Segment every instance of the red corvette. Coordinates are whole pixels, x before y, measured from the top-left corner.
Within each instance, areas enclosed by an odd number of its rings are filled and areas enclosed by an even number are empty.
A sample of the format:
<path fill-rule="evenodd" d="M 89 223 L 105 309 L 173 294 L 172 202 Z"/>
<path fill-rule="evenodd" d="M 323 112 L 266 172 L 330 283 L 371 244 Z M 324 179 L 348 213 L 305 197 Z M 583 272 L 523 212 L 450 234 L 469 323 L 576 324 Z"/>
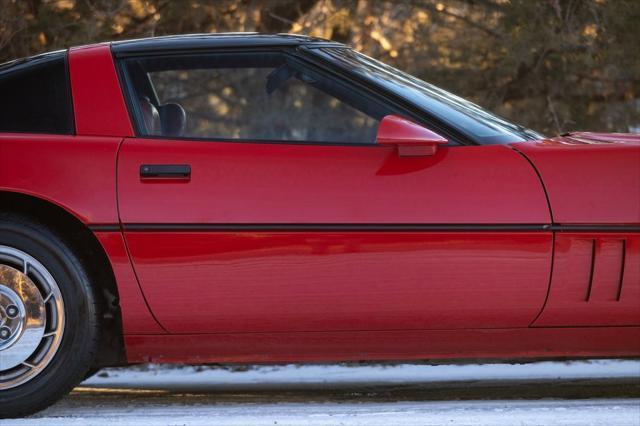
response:
<path fill-rule="evenodd" d="M 222 34 L 166 37 L 82 46 L 0 65 L 0 417 L 24 416 L 51 404 L 98 367 L 147 362 L 311 362 L 362 360 L 640 356 L 640 135 L 576 133 L 548 139 L 429 84 L 331 41 L 288 35 Z"/>

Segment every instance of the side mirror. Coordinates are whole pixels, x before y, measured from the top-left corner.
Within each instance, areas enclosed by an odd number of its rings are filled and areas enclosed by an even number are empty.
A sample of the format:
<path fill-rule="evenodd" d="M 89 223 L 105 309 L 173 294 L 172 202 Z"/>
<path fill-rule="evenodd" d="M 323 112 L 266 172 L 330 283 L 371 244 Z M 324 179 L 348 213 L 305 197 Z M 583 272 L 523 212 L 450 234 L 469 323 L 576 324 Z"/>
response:
<path fill-rule="evenodd" d="M 390 146 L 397 146 L 399 156 L 430 156 L 436 153 L 438 146 L 442 146 L 448 143 L 447 139 L 428 129 L 405 118 L 395 115 L 386 115 L 381 121 L 378 128 L 376 143 L 381 145 Z"/>

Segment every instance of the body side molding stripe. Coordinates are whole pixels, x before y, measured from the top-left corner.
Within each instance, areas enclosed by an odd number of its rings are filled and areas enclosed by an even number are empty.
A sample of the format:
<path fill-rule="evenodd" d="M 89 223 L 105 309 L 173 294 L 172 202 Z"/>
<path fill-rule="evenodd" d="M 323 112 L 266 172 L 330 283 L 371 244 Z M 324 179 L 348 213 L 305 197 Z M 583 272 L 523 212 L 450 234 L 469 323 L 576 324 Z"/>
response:
<path fill-rule="evenodd" d="M 503 232 L 617 232 L 640 232 L 640 225 L 589 225 L 573 224 L 569 225 L 533 224 L 337 224 L 330 223 L 298 224 L 265 224 L 261 223 L 249 224 L 232 223 L 228 224 L 161 224 L 153 223 L 147 224 L 134 223 L 121 225 L 124 231 L 135 232 L 162 232 L 185 231 L 216 232 L 357 232 L 365 231 L 376 232 Z M 120 231 L 120 224 L 97 224 L 88 226 L 93 232 L 113 232 Z"/>
<path fill-rule="evenodd" d="M 88 228 L 94 232 L 116 232 L 120 231 L 120 225 L 116 224 L 96 224 L 92 225 L 89 225 Z"/>

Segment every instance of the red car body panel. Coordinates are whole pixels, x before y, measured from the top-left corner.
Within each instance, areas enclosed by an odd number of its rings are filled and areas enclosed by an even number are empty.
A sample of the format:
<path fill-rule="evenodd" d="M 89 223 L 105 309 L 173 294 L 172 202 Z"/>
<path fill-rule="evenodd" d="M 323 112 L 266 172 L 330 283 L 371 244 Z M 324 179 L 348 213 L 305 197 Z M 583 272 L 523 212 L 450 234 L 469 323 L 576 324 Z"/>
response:
<path fill-rule="evenodd" d="M 121 221 L 125 224 L 450 224 L 541 224 L 552 223 L 543 188 L 533 168 L 522 156 L 507 146 L 499 145 L 441 149 L 432 157 L 400 158 L 392 147 L 273 144 L 242 142 L 211 142 L 153 139 L 126 139 L 120 152 L 118 176 Z M 166 181 L 140 178 L 141 164 L 190 164 L 192 171 L 190 180 Z"/>
<path fill-rule="evenodd" d="M 564 326 L 568 325 L 591 326 L 616 325 L 621 326 L 638 325 L 640 306 L 640 233 L 619 235 L 606 233 L 595 234 L 587 233 L 561 233 L 556 236 L 554 266 L 549 296 L 543 313 L 533 325 L 538 326 Z"/>
<path fill-rule="evenodd" d="M 547 356 L 638 356 L 640 352 L 640 264 L 639 234 L 640 210 L 640 146 L 637 136 L 580 134 L 544 141 L 497 146 L 442 147 L 433 156 L 400 158 L 394 147 L 211 142 L 136 138 L 108 43 L 69 50 L 69 64 L 77 136 L 0 134 L 0 167 L 0 191 L 22 193 L 58 205 L 92 228 L 109 259 L 117 281 L 129 362 L 271 362 L 385 359 L 542 357 Z M 140 179 L 140 167 L 145 164 L 191 164 L 191 180 Z"/>
<path fill-rule="evenodd" d="M 612 135 L 607 136 L 585 133 L 579 133 L 574 136 L 563 137 L 532 143 L 518 143 L 513 145 L 531 160 L 539 172 L 544 183 L 553 212 L 553 221 L 558 224 L 640 224 L 640 135 L 627 135 L 623 137 Z"/>
<path fill-rule="evenodd" d="M 362 225 L 465 224 L 510 224 L 551 223 L 542 185 L 528 161 L 507 146 L 470 147 L 464 150 L 444 148 L 432 157 L 400 158 L 392 148 L 209 142 L 127 139 L 120 150 L 118 176 L 120 215 L 126 232 L 137 224 L 190 224 L 196 231 L 172 232 L 132 231 L 125 234 L 141 286 L 156 317 L 170 333 L 368 330 L 485 327 L 527 327 L 541 310 L 547 292 L 552 250 L 551 233 L 502 232 L 490 234 L 462 230 L 456 234 L 439 233 L 355 232 L 349 225 Z M 140 164 L 191 164 L 190 181 L 140 180 Z M 317 232 L 246 232 L 247 227 L 268 224 L 298 224 L 304 229 L 316 227 Z M 210 231 L 206 227 L 229 225 L 235 232 Z M 348 233 L 336 232 L 347 225 Z"/>
<path fill-rule="evenodd" d="M 531 160 L 541 175 L 552 207 L 553 219 L 556 224 L 589 225 L 640 224 L 640 135 L 576 133 L 535 143 L 520 143 L 513 145 Z M 543 312 L 533 326 L 575 326 L 638 325 L 640 312 L 640 234 L 631 232 L 623 233 L 583 233 L 561 232 L 555 237 L 554 266 L 549 295 Z"/>
<path fill-rule="evenodd" d="M 149 310 L 136 278 L 122 234 L 118 232 L 96 232 L 95 234 L 108 257 L 115 276 L 118 287 L 123 329 L 123 334 L 165 334 L 166 332 L 157 322 Z"/>
<path fill-rule="evenodd" d="M 106 223 L 118 223 L 115 181 L 117 150 L 122 139 L 109 137 L 10 134 L 0 133 L 0 156 L 3 160 L 0 169 L 0 190 L 25 194 L 42 199 L 62 207 L 85 224 Z"/>
<path fill-rule="evenodd" d="M 529 233 L 349 232 L 326 232 L 190 232 L 127 233 L 126 237 L 147 299 L 161 324 L 171 333 L 203 333 L 372 330 L 396 330 L 527 327 L 539 313 L 546 297 L 551 260 L 551 233 Z"/>
<path fill-rule="evenodd" d="M 76 130 L 77 134 L 86 135 L 103 135 L 129 137 L 134 136 L 133 128 L 127 110 L 111 53 L 109 42 L 103 44 L 71 48 L 68 56 L 74 108 Z"/>
<path fill-rule="evenodd" d="M 296 333 L 242 333 L 228 334 L 152 336 L 132 335 L 125 337 L 129 359 L 132 363 L 149 362 L 192 362 L 203 363 L 226 362 L 275 363 L 304 361 L 308 362 L 377 360 L 470 359 L 567 357 L 636 357 L 640 351 L 640 327 L 575 327 L 569 328 L 478 329 L 455 330 L 405 330 L 383 331 Z"/>

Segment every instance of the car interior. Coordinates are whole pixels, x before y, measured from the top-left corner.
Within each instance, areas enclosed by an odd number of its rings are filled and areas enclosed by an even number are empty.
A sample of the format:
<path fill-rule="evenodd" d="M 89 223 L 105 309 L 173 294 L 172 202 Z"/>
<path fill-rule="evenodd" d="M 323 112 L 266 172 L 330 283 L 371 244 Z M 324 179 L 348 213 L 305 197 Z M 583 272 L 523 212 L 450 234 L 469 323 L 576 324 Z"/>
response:
<path fill-rule="evenodd" d="M 218 94 L 205 86 L 204 82 L 191 81 L 191 89 L 197 88 L 200 92 L 193 94 L 166 94 L 167 78 L 191 78 L 189 73 L 200 73 L 204 70 L 227 69 L 261 69 L 265 71 L 254 73 L 263 83 L 261 93 L 257 90 L 254 99 L 255 109 L 245 108 L 247 114 L 257 114 L 263 118 L 257 121 L 255 133 L 262 134 L 264 139 L 281 140 L 351 141 L 361 143 L 373 143 L 378 122 L 386 115 L 394 112 L 384 105 L 361 93 L 357 93 L 340 82 L 321 76 L 281 54 L 266 53 L 262 54 L 234 54 L 186 56 L 174 57 L 168 56 L 134 59 L 124 61 L 131 99 L 138 102 L 132 113 L 137 116 L 141 134 L 152 136 L 179 137 L 203 137 L 202 132 L 197 130 L 204 120 L 214 120 L 218 123 L 234 118 L 211 115 L 206 116 L 202 111 L 194 110 L 193 97 Z M 287 110 L 287 100 L 296 99 L 297 95 L 306 106 L 307 114 L 302 114 L 295 110 Z M 321 127 L 313 116 L 320 112 L 326 115 L 326 121 Z M 236 82 L 245 91 L 242 95 L 250 93 L 252 81 L 247 81 L 245 85 Z M 326 108 L 332 106 L 341 105 L 332 116 Z M 307 86 L 311 92 L 316 91 L 316 95 L 306 94 L 299 85 Z M 157 76 L 165 72 L 163 84 L 156 81 Z M 307 133 L 302 136 L 295 130 L 301 126 Z M 236 105 L 240 102 L 237 94 L 232 100 Z M 359 114 L 361 121 L 351 121 Z M 278 114 L 272 114 L 274 110 L 282 111 Z M 186 97 L 186 104 L 180 100 Z M 197 74 L 198 78 L 202 78 L 203 74 Z"/>

